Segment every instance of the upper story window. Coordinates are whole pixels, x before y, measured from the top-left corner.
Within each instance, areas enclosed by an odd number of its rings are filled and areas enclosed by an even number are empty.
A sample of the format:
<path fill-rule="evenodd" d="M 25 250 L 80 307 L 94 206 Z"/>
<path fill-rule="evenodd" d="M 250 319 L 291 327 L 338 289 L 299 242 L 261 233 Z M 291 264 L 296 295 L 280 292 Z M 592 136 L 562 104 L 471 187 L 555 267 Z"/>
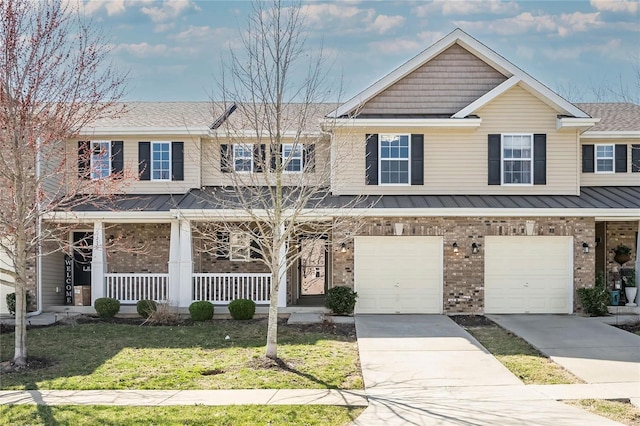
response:
<path fill-rule="evenodd" d="M 284 167 L 284 172 L 303 172 L 303 145 L 299 144 L 282 144 L 282 159 Z"/>
<path fill-rule="evenodd" d="M 90 160 L 91 178 L 95 180 L 105 178 L 109 176 L 111 172 L 111 141 L 91 141 L 91 156 Z"/>
<path fill-rule="evenodd" d="M 249 144 L 233 144 L 233 166 L 235 172 L 253 172 L 253 145 Z"/>
<path fill-rule="evenodd" d="M 533 158 L 533 135 L 529 134 L 502 134 L 502 154 L 503 168 L 502 183 L 510 185 L 527 185 L 532 184 Z"/>
<path fill-rule="evenodd" d="M 595 173 L 614 173 L 614 162 L 615 158 L 614 151 L 614 145 L 613 144 L 609 145 L 595 145 Z"/>
<path fill-rule="evenodd" d="M 235 231 L 230 233 L 229 238 L 229 249 L 230 260 L 235 261 L 246 261 L 251 260 L 251 237 L 249 233 L 241 231 Z"/>
<path fill-rule="evenodd" d="M 379 184 L 384 185 L 410 185 L 410 139 L 409 135 L 402 135 L 380 134 L 379 175 Z"/>
<path fill-rule="evenodd" d="M 151 180 L 171 180 L 171 142 L 152 142 Z"/>

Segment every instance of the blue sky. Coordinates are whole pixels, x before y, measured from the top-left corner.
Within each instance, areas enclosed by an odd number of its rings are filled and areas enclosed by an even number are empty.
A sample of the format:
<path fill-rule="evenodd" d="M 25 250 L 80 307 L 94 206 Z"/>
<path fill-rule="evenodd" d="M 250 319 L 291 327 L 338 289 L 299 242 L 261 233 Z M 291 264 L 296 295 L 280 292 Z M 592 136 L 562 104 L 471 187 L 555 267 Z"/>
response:
<path fill-rule="evenodd" d="M 510 1 L 489 0 L 485 1 L 364 1 L 316 1 L 304 3 L 309 29 L 307 42 L 310 53 L 317 50 L 321 43 L 332 64 L 331 72 L 337 77 L 342 75 L 345 97 L 353 96 L 454 29 L 459 27 L 545 84 L 575 100 L 594 101 L 593 88 L 622 85 L 639 91 L 636 73 L 640 73 L 640 7 L 636 0 Z M 244 28 L 252 4 L 244 1 L 147 0 L 84 0 L 85 11 L 100 24 L 113 44 L 113 59 L 116 66 L 131 70 L 127 100 L 166 101 L 206 101 L 214 91 L 214 76 L 219 74 L 221 56 L 238 47 L 238 35 Z M 640 94 L 633 92 L 637 100 Z"/>

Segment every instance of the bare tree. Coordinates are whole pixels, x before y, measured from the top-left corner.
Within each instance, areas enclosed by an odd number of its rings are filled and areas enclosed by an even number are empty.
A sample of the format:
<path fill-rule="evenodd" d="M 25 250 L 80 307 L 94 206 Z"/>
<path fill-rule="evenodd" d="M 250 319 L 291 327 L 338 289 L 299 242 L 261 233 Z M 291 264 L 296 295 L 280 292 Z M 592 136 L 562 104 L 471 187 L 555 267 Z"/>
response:
<path fill-rule="evenodd" d="M 69 225 L 45 225 L 42 218 L 55 212 L 72 210 L 75 206 L 94 202 L 111 193 L 126 181 L 123 172 L 103 176 L 100 168 L 105 166 L 105 153 L 99 146 L 84 150 L 79 162 L 89 165 L 79 178 L 76 163 L 69 164 L 66 153 L 66 142 L 77 134 L 82 127 L 100 118 L 115 116 L 120 112 L 116 103 L 122 96 L 125 77 L 106 62 L 109 49 L 96 25 L 83 19 L 80 13 L 59 0 L 0 0 L 0 188 L 0 249 L 7 253 L 10 265 L 0 271 L 10 278 L 5 284 L 14 285 L 16 292 L 15 365 L 25 365 L 27 358 L 26 325 L 26 292 L 30 280 L 29 267 L 33 268 L 45 242 L 58 241 L 64 246 Z"/>
<path fill-rule="evenodd" d="M 215 131 L 219 142 L 211 154 L 203 156 L 214 162 L 214 169 L 221 171 L 221 181 L 232 185 L 213 188 L 203 196 L 214 200 L 216 210 L 236 213 L 235 223 L 222 216 L 211 217 L 193 227 L 199 238 L 205 240 L 204 249 L 218 250 L 227 243 L 216 238 L 219 231 L 243 234 L 252 241 L 251 253 L 265 265 L 271 276 L 266 358 L 277 359 L 278 294 L 287 270 L 302 256 L 311 254 L 294 249 L 300 237 L 310 239 L 331 238 L 336 229 L 353 229 L 358 223 L 357 217 L 347 214 L 320 217 L 320 210 L 331 206 L 330 185 L 331 166 L 337 161 L 348 161 L 348 159 L 332 159 L 330 153 L 330 123 L 323 118 L 338 105 L 339 87 L 329 80 L 323 51 L 309 52 L 304 34 L 307 29 L 300 4 L 291 5 L 275 0 L 271 3 L 256 1 L 246 30 L 241 33 L 242 48 L 231 52 L 230 60 L 223 68 L 224 77 L 220 78 L 220 87 L 227 113 L 222 116 L 224 120 Z M 352 202 L 336 206 L 346 211 L 356 204 Z M 342 242 L 334 239 L 330 242 L 334 247 Z"/>

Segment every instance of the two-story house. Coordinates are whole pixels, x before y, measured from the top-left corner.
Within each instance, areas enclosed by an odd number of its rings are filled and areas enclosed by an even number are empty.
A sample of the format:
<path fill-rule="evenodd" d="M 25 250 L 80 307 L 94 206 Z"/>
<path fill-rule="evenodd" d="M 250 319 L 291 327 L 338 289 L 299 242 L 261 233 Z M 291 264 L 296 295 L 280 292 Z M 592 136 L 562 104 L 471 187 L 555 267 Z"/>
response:
<path fill-rule="evenodd" d="M 304 132 L 315 137 L 313 144 L 285 147 L 282 156 L 290 160 L 291 186 L 309 163 L 332 167 L 326 186 L 331 189 L 323 215 L 342 214 L 335 207 L 367 194 L 373 205 L 348 210 L 362 221 L 358 228 L 312 242 L 321 247 L 304 247 L 304 240 L 290 242 L 289 250 L 315 250 L 319 255 L 290 267 L 278 298 L 281 307 L 318 301 L 328 288 L 340 285 L 353 286 L 359 295 L 355 313 L 571 313 L 580 309 L 576 294 L 577 288 L 593 286 L 597 271 L 605 274 L 607 286 L 616 272 L 612 249 L 622 243 L 632 248 L 632 259 L 622 268 L 634 268 L 640 220 L 640 106 L 632 104 L 572 104 L 463 31 L 457 29 L 339 107 L 319 106 L 325 117 Z M 71 157 L 92 149 L 90 164 L 71 162 L 80 174 L 91 165 L 91 180 L 132 165 L 140 175 L 117 199 L 113 210 L 82 209 L 57 216 L 55 220 L 81 221 L 69 239 L 91 239 L 93 246 L 66 259 L 63 253 L 48 254 L 39 262 L 38 283 L 43 309 L 59 309 L 81 295 L 81 286 L 91 290 L 84 304 L 104 296 L 115 297 L 125 304 L 148 298 L 170 302 L 185 309 L 192 301 L 206 299 L 222 305 L 235 297 L 252 297 L 260 304 L 268 301 L 270 275 L 263 265 L 252 256 L 251 241 L 240 233 L 222 236 L 213 251 L 201 250 L 204 243 L 193 230 L 200 222 L 238 219 L 231 211 L 222 215 L 213 195 L 230 186 L 233 173 L 269 173 L 254 159 L 263 158 L 265 149 L 250 128 L 241 144 L 227 138 L 220 123 L 238 113 L 212 103 L 131 103 L 124 117 L 96 124 L 66 146 Z M 104 249 L 113 237 L 146 247 L 141 253 Z M 70 287 L 65 290 L 65 272 L 70 274 Z"/>

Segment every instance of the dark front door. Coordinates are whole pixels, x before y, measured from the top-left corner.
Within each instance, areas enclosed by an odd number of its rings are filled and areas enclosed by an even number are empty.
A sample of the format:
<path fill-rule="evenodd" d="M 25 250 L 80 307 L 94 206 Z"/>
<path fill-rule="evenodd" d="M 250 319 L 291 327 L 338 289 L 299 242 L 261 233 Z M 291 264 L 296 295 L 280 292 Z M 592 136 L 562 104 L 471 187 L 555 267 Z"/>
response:
<path fill-rule="evenodd" d="M 300 242 L 300 263 L 299 274 L 300 298 L 311 297 L 320 297 L 325 295 L 326 291 L 326 266 L 327 264 L 326 239 L 302 239 Z"/>
<path fill-rule="evenodd" d="M 74 279 L 74 286 L 85 285 L 91 285 L 91 264 L 92 256 L 93 236 L 93 232 L 73 232 L 73 239 Z"/>

